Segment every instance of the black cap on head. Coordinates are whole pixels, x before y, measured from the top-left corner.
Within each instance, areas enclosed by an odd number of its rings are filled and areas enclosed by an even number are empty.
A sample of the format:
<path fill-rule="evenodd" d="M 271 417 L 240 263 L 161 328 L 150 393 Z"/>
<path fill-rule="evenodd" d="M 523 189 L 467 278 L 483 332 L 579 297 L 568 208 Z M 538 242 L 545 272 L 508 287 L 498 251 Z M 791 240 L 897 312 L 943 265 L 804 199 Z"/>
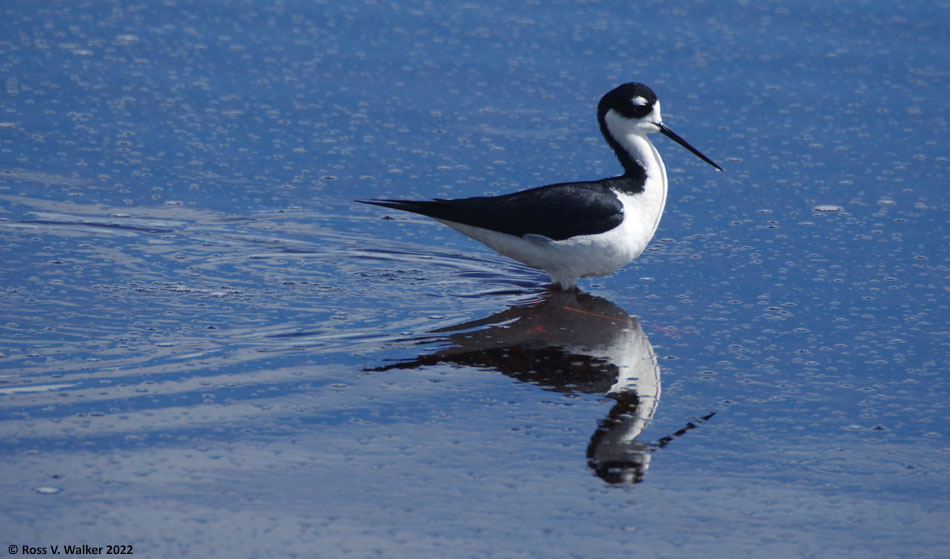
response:
<path fill-rule="evenodd" d="M 652 111 L 657 100 L 655 93 L 646 85 L 634 82 L 620 85 L 603 96 L 598 106 L 598 113 L 601 118 L 612 108 L 625 118 L 642 118 Z"/>

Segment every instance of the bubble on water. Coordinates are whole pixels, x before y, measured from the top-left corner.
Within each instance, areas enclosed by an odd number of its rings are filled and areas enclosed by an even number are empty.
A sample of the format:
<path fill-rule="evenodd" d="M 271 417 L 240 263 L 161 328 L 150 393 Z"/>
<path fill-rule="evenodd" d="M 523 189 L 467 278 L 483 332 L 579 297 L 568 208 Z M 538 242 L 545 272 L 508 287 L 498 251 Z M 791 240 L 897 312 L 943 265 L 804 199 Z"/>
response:
<path fill-rule="evenodd" d="M 56 494 L 62 491 L 62 489 L 57 487 L 49 486 L 43 486 L 35 488 L 35 491 L 40 494 L 47 495 L 51 495 Z"/>
<path fill-rule="evenodd" d="M 813 211 L 817 212 L 826 213 L 834 213 L 843 211 L 843 208 L 841 206 L 828 204 L 822 204 L 814 207 Z"/>

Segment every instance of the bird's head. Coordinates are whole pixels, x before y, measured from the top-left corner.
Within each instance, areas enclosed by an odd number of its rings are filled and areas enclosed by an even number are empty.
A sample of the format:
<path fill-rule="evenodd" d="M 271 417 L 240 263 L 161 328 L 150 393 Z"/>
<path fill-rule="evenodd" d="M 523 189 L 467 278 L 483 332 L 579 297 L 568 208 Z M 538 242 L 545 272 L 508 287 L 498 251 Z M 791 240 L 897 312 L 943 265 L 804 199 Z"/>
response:
<path fill-rule="evenodd" d="M 602 131 L 609 142 L 620 144 L 625 137 L 631 135 L 645 136 L 650 133 L 659 132 L 673 140 L 707 163 L 722 171 L 721 167 L 704 155 L 662 123 L 660 103 L 652 89 L 641 83 L 631 82 L 620 85 L 603 96 L 598 106 L 598 118 Z"/>

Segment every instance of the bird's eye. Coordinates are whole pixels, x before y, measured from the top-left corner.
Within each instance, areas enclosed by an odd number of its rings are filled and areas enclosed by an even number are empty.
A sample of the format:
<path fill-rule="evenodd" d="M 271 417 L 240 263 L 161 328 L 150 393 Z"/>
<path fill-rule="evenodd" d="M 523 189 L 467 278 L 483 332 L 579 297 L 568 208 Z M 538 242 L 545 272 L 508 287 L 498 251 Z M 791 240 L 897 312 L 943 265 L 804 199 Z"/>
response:
<path fill-rule="evenodd" d="M 635 105 L 640 107 L 645 106 L 648 104 L 648 100 L 645 98 L 641 96 L 636 96 L 631 99 L 631 103 Z"/>

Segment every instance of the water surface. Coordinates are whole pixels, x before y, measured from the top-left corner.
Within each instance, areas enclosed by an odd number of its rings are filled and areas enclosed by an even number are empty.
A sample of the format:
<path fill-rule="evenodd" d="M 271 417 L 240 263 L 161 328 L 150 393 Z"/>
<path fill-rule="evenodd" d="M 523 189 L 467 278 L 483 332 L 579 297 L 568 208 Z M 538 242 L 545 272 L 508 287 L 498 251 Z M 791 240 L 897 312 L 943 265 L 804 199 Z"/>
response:
<path fill-rule="evenodd" d="M 0 438 L 3 502 L 0 531 L 8 545 L 127 544 L 142 556 L 445 557 L 582 557 L 639 554 L 661 557 L 937 557 L 948 547 L 947 338 L 947 107 L 950 4 L 695 3 L 338 3 L 222 1 L 151 4 L 15 2 L 1 9 L 0 61 L 6 88 L 0 120 Z M 650 83 L 662 100 L 666 123 L 727 169 L 721 175 L 662 137 L 656 139 L 672 182 L 666 214 L 648 251 L 613 276 L 583 280 L 579 295 L 548 293 L 543 277 L 429 220 L 353 204 L 354 198 L 492 195 L 552 182 L 604 177 L 620 170 L 597 130 L 593 111 L 601 94 L 630 79 Z"/>

